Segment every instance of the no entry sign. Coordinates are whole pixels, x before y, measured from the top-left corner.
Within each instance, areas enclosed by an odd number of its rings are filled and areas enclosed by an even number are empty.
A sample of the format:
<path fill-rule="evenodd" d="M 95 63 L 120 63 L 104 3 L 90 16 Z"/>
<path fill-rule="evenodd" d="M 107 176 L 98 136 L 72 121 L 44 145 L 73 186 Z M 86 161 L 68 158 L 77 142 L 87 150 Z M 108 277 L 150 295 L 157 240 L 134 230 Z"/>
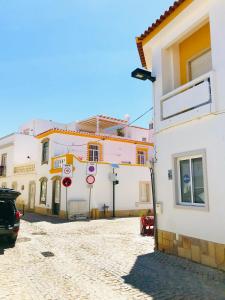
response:
<path fill-rule="evenodd" d="M 86 177 L 86 182 L 91 185 L 95 182 L 95 177 L 92 175 L 90 175 Z"/>
<path fill-rule="evenodd" d="M 65 177 L 62 181 L 63 186 L 67 187 L 71 186 L 72 182 L 71 178 L 69 177 Z"/>

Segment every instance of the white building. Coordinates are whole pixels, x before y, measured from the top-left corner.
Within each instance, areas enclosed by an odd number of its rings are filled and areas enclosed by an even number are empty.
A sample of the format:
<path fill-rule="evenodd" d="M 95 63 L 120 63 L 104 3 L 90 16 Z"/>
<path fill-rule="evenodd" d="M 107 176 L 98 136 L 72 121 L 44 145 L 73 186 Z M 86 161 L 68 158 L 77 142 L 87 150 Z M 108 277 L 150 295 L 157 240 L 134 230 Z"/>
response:
<path fill-rule="evenodd" d="M 153 24 L 136 40 L 142 64 L 157 78 L 153 85 L 154 91 L 154 119 L 156 158 L 155 170 L 156 180 L 156 197 L 161 206 L 161 212 L 158 216 L 158 226 L 159 230 L 158 239 L 160 249 L 211 266 L 225 270 L 225 236 L 223 230 L 225 223 L 224 213 L 225 209 L 225 186 L 224 182 L 225 164 L 225 136 L 222 128 L 225 127 L 225 87 L 224 83 L 225 73 L 225 0 L 179 0 Z"/>
<path fill-rule="evenodd" d="M 91 193 L 91 209 L 98 209 L 103 217 L 103 207 L 108 205 L 108 215 L 112 215 L 113 203 L 112 162 L 120 167 L 115 170 L 119 183 L 115 187 L 115 210 L 117 216 L 139 215 L 147 212 L 152 207 L 149 169 L 144 165 L 152 156 L 153 151 L 152 136 L 152 130 L 128 125 L 128 120 L 121 120 L 104 116 L 95 116 L 88 119 L 67 124 L 62 124 L 51 121 L 39 120 L 34 120 L 21 126 L 18 133 L 0 139 L 0 152 L 2 171 L 0 179 L 0 187 L 12 187 L 21 192 L 18 203 L 21 207 L 24 203 L 26 209 L 45 214 L 53 214 L 63 216 L 68 212 L 69 216 L 77 214 L 87 214 L 89 210 L 89 204 L 90 188 L 86 182 L 87 172 L 87 165 L 92 161 L 97 169 L 95 180 Z M 66 200 L 66 188 L 62 186 L 62 164 L 69 164 L 73 166 L 72 185 L 67 188 L 67 203 Z"/>

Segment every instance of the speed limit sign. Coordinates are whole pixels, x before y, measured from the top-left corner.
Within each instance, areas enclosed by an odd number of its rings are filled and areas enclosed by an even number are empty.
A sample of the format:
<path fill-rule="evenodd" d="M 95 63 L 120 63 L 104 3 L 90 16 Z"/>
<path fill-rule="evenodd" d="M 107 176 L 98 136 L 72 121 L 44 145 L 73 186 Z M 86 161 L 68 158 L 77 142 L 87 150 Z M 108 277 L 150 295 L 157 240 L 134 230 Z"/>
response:
<path fill-rule="evenodd" d="M 62 175 L 63 179 L 65 177 L 73 177 L 73 169 L 72 165 L 68 164 L 64 164 L 62 167 Z"/>

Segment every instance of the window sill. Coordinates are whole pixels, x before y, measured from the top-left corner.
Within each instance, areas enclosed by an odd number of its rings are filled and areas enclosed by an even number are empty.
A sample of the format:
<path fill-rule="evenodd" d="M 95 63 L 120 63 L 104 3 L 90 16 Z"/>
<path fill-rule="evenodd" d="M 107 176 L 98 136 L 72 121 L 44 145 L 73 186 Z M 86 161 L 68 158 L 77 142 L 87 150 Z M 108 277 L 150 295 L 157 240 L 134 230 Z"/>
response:
<path fill-rule="evenodd" d="M 152 205 L 152 202 L 148 201 L 144 202 L 136 202 L 135 204 L 136 208 L 137 206 L 148 205 Z"/>
<path fill-rule="evenodd" d="M 175 204 L 175 208 L 182 209 L 196 210 L 205 211 L 209 211 L 208 205 L 206 203 L 203 207 L 203 205 L 199 205 L 185 204 L 179 204 L 181 203 L 177 204 L 179 203 Z"/>

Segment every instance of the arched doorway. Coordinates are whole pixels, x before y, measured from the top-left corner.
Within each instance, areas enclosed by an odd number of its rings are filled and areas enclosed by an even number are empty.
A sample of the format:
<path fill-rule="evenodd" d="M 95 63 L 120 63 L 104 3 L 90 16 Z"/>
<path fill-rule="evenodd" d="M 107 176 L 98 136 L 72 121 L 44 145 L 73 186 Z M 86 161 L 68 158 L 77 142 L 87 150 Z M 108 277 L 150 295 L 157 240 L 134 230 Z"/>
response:
<path fill-rule="evenodd" d="M 61 194 L 61 177 L 57 177 L 59 176 L 52 178 L 53 181 L 52 186 L 52 214 L 54 215 L 58 215 L 60 214 L 60 210 Z"/>
<path fill-rule="evenodd" d="M 28 209 L 32 211 L 35 209 L 35 201 L 36 189 L 36 185 L 35 181 L 31 181 L 30 183 L 29 181 L 29 194 Z"/>

